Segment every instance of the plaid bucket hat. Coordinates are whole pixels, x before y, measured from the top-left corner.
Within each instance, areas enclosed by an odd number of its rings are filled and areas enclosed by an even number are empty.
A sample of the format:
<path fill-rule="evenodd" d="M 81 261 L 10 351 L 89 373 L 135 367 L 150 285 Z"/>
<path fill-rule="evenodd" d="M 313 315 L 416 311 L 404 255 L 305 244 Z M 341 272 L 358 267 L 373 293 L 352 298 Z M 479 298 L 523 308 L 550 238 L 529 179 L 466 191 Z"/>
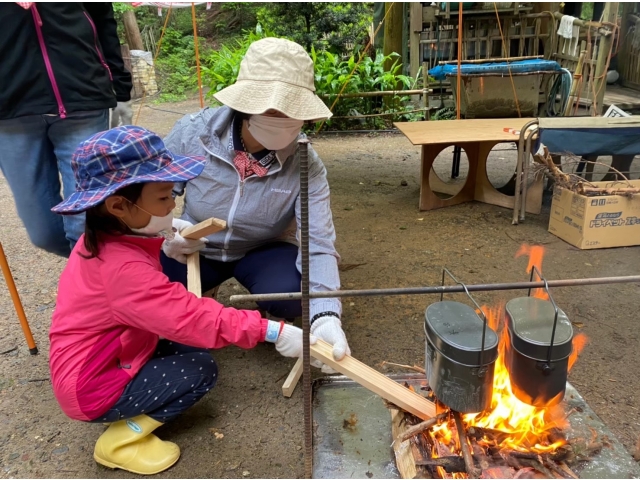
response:
<path fill-rule="evenodd" d="M 51 209 L 58 214 L 75 214 L 83 212 L 100 203 L 118 190 L 128 185 L 139 183 L 162 182 L 185 182 L 198 176 L 204 168 L 205 162 L 204 157 L 188 157 L 176 155 L 167 150 L 161 138 L 152 132 L 137 126 L 123 126 L 96 134 L 80 144 L 72 157 L 72 165 L 76 182 L 76 191 L 64 201 Z"/>

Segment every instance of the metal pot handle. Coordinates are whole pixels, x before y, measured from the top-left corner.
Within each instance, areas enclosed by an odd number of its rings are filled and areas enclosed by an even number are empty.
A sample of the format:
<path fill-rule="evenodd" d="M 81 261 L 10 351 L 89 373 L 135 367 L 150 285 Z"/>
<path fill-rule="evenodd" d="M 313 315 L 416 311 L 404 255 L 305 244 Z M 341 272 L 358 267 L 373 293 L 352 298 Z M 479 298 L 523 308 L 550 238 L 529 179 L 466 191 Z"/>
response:
<path fill-rule="evenodd" d="M 556 304 L 551 294 L 549 289 L 547 280 L 543 277 L 537 267 L 534 264 L 531 271 L 530 282 L 533 282 L 533 276 L 535 272 L 540 280 L 544 282 L 544 288 L 554 309 L 555 313 L 553 326 L 552 330 L 552 334 L 548 351 L 548 356 L 547 361 L 549 365 L 551 364 L 552 350 L 554 345 L 554 341 L 557 323 L 559 314 L 559 309 Z M 528 295 L 530 298 L 532 289 L 530 287 L 528 291 Z"/>
<path fill-rule="evenodd" d="M 445 274 L 449 276 L 455 283 L 463 287 L 466 294 L 473 303 L 480 314 L 482 316 L 483 322 L 482 340 L 480 356 L 480 363 L 479 363 L 481 370 L 484 365 L 485 338 L 486 336 L 487 320 L 486 315 L 478 304 L 473 298 L 470 294 L 465 284 L 457 280 L 451 273 L 448 269 L 443 267 L 442 277 L 442 281 L 441 285 L 444 286 L 445 282 Z M 440 301 L 443 301 L 444 290 L 441 293 Z"/>

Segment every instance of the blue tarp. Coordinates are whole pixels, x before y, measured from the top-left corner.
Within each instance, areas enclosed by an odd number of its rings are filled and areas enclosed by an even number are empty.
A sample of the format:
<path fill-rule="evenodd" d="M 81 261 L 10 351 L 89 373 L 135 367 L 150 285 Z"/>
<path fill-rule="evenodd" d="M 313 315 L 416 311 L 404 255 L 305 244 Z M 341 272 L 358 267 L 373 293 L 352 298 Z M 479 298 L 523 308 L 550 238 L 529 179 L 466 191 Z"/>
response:
<path fill-rule="evenodd" d="M 577 156 L 598 155 L 635 155 L 640 154 L 640 126 L 630 126 L 621 128 L 540 128 L 538 144 L 542 142 L 548 148 L 551 153 L 560 154 L 565 154 L 569 153 Z"/>
<path fill-rule="evenodd" d="M 507 63 L 505 62 L 499 62 L 479 64 L 461 64 L 461 75 L 473 74 L 494 73 L 509 75 L 509 66 L 512 73 L 525 73 L 541 71 L 561 71 L 561 66 L 555 61 L 539 59 L 534 59 L 530 60 L 525 60 Z M 438 65 L 429 70 L 429 75 L 433 77 L 437 80 L 445 80 L 447 75 L 457 75 L 458 68 L 457 64 Z"/>

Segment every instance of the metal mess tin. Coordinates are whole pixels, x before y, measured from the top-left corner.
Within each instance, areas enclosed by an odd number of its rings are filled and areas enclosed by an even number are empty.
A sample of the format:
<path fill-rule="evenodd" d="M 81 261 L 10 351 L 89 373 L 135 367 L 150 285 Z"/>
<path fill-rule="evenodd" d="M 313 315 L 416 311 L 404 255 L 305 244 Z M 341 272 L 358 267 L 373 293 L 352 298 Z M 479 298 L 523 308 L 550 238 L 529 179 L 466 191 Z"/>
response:
<path fill-rule="evenodd" d="M 532 273 L 537 273 L 539 278 L 544 281 L 549 301 L 529 296 L 513 299 L 506 304 L 508 319 L 509 346 L 506 352 L 505 363 L 509 372 L 512 391 L 519 400 L 537 407 L 553 406 L 563 400 L 566 388 L 569 357 L 572 352 L 573 329 L 571 323 L 564 312 L 558 308 L 549 292 L 547 283 L 534 266 Z"/>
<path fill-rule="evenodd" d="M 439 302 L 429 305 L 425 313 L 426 357 L 425 363 L 427 379 L 438 400 L 453 410 L 463 413 L 478 413 L 491 407 L 495 361 L 498 354 L 498 338 L 496 332 L 488 326 L 486 318 L 477 304 L 470 295 L 465 285 L 457 281 L 445 268 L 443 274 L 443 285 L 446 272 L 457 284 L 462 286 L 469 297 L 483 317 L 482 320 L 473 308 L 465 304 L 452 301 L 443 301 L 442 296 Z"/>

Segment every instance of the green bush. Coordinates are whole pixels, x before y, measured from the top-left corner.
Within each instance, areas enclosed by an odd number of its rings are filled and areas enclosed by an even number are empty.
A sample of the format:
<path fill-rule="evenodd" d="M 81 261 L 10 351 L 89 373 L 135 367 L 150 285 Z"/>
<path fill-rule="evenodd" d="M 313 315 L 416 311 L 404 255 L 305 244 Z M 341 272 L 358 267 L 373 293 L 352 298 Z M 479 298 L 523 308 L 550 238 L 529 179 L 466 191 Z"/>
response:
<path fill-rule="evenodd" d="M 399 62 L 399 54 L 393 53 L 387 56 L 377 52 L 375 59 L 365 55 L 357 66 L 354 54 L 346 61 L 328 51 L 317 52 L 313 48 L 311 54 L 315 67 L 315 81 L 316 91 L 330 108 L 340 92 L 344 94 L 364 92 L 386 91 L 416 88 L 416 82 L 413 78 L 398 73 L 402 66 Z M 409 111 L 414 108 L 408 103 L 409 96 L 387 96 L 385 97 L 357 97 L 339 98 L 333 109 L 334 116 L 368 115 L 382 113 Z M 418 115 L 409 113 L 392 117 L 372 117 L 361 119 L 356 127 L 381 128 L 389 125 L 391 121 L 416 119 Z M 327 126 L 341 129 L 346 128 L 354 128 L 354 120 L 346 119 L 336 119 L 327 121 Z M 390 70 L 385 70 L 386 60 L 393 60 Z M 349 76 L 353 70 L 353 75 Z"/>
<path fill-rule="evenodd" d="M 168 27 L 165 32 L 159 54 L 156 60 L 156 77 L 160 92 L 160 101 L 177 101 L 185 99 L 188 95 L 197 90 L 197 80 L 194 41 L 194 36 L 184 36 L 180 31 Z M 204 46 L 199 42 L 200 48 Z"/>

